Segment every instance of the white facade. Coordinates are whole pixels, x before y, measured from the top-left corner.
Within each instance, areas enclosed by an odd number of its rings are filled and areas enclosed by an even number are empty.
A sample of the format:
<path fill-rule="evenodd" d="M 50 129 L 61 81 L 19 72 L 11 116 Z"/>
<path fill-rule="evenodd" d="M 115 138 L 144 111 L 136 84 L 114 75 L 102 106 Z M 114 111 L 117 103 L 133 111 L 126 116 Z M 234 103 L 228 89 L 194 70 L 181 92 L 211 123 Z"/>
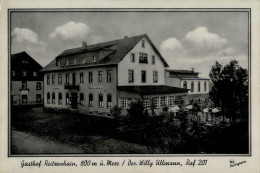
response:
<path fill-rule="evenodd" d="M 207 79 L 196 78 L 192 79 L 188 78 L 190 79 L 182 79 L 181 82 L 181 88 L 185 88 L 185 82 L 187 86 L 186 88 L 189 89 L 188 94 L 205 94 L 209 93 L 209 80 Z M 193 88 L 192 90 L 192 86 L 193 84 Z"/>
<path fill-rule="evenodd" d="M 147 39 L 144 36 L 144 38 L 138 42 L 130 52 L 122 59 L 118 65 L 118 86 L 124 86 L 143 85 L 165 85 L 165 67 L 163 62 L 153 48 Z M 139 53 L 143 53 L 147 54 L 148 62 L 149 63 L 140 63 L 139 60 Z M 134 72 L 134 80 L 133 82 L 129 82 L 129 70 L 133 70 Z M 141 75 L 142 71 L 146 71 L 146 82 L 142 82 Z M 154 74 L 154 72 L 157 72 L 158 76 L 158 78 L 157 82 L 154 82 L 153 78 Z M 134 54 L 135 58 L 134 62 L 132 62 L 132 54 Z M 152 63 L 152 59 L 153 55 L 155 59 L 155 61 L 156 62 Z M 143 47 L 142 48 L 142 43 L 143 39 L 145 46 Z"/>

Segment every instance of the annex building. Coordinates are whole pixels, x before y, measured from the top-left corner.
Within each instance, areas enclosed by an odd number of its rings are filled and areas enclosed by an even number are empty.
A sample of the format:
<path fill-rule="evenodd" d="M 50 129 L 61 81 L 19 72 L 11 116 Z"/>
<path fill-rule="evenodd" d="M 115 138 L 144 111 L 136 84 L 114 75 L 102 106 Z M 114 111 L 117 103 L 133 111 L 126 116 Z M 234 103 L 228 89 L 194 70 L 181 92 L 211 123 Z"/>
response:
<path fill-rule="evenodd" d="M 177 104 L 179 100 L 187 100 L 188 89 L 166 85 L 165 69 L 169 66 L 147 35 L 140 35 L 132 37 L 126 37 L 122 39 L 107 42 L 91 45 L 83 42 L 81 47 L 66 50 L 59 55 L 45 67 L 40 71 L 44 73 L 44 108 L 75 110 L 81 113 L 92 114 L 107 115 L 112 107 L 117 105 L 126 109 L 129 103 L 138 99 L 142 99 L 146 108 L 149 109 L 153 103 L 157 112 L 166 104 L 170 106 Z"/>
<path fill-rule="evenodd" d="M 209 79 L 205 78 L 202 78 L 198 77 L 199 72 L 195 72 L 193 68 L 191 69 L 193 70 L 176 70 L 166 69 L 166 85 L 168 86 L 172 86 L 187 89 L 189 89 L 188 94 L 188 100 L 193 102 L 196 101 L 199 103 L 203 102 L 208 101 L 209 95 Z"/>
<path fill-rule="evenodd" d="M 19 52 L 21 53 L 13 54 L 11 56 L 11 61 L 10 86 L 11 100 L 11 104 L 12 106 L 23 105 L 38 105 L 43 104 L 43 75 L 39 72 L 42 68 L 42 66 L 38 63 L 29 55 L 25 52 Z"/>

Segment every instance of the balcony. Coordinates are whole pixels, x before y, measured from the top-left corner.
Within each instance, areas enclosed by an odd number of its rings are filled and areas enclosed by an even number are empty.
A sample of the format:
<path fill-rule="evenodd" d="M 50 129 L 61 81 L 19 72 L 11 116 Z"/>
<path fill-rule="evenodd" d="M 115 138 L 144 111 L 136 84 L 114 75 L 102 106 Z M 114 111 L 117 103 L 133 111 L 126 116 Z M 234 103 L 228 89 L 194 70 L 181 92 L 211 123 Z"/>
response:
<path fill-rule="evenodd" d="M 64 85 L 64 89 L 74 90 L 73 89 L 79 90 L 79 85 L 71 84 L 66 84 Z"/>

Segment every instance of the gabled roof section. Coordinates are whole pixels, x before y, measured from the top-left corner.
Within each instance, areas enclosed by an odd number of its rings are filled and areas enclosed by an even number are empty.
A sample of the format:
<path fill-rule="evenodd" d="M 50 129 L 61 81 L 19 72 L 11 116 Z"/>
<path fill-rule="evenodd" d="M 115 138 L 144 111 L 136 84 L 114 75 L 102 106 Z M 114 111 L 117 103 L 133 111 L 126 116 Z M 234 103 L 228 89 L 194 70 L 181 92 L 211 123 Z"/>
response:
<path fill-rule="evenodd" d="M 102 51 L 110 51 L 110 55 L 102 54 L 102 55 L 97 62 L 93 62 L 84 64 L 78 64 L 72 68 L 83 67 L 96 66 L 105 65 L 118 64 L 126 55 L 141 39 L 145 37 L 149 42 L 163 62 L 165 66 L 165 67 L 169 67 L 167 63 L 161 55 L 150 39 L 146 34 L 145 34 L 137 36 L 131 37 L 130 37 L 117 40 L 91 45 L 87 45 L 84 47 L 75 48 L 71 49 L 68 49 L 64 51 L 56 57 L 57 58 L 55 59 L 64 57 L 69 58 L 81 58 L 85 56 L 88 56 L 88 54 L 95 53 L 99 54 Z M 56 60 L 54 60 L 41 70 L 42 72 L 49 71 L 53 71 L 65 69 L 68 69 L 69 66 L 59 66 L 61 67 L 56 66 Z"/>
<path fill-rule="evenodd" d="M 11 54 L 11 65 L 12 69 L 19 68 L 22 66 L 23 66 L 22 61 L 22 60 L 26 60 L 30 62 L 30 68 L 34 69 L 38 69 L 36 70 L 38 71 L 43 68 L 42 67 L 38 62 L 24 51 L 22 52 L 20 52 L 15 54 Z"/>

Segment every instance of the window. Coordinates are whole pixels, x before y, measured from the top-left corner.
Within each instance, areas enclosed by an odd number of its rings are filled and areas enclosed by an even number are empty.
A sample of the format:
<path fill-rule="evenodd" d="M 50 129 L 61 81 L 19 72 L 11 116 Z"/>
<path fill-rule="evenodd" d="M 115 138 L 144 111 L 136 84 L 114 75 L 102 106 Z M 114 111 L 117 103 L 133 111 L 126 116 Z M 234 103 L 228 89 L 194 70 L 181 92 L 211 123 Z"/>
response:
<path fill-rule="evenodd" d="M 194 92 L 194 82 L 192 80 L 191 85 L 191 92 Z"/>
<path fill-rule="evenodd" d="M 50 75 L 47 75 L 47 85 L 51 84 L 50 83 Z"/>
<path fill-rule="evenodd" d="M 142 40 L 142 48 L 146 47 L 145 46 L 145 40 Z"/>
<path fill-rule="evenodd" d="M 41 94 L 37 94 L 36 97 L 36 102 L 41 102 Z"/>
<path fill-rule="evenodd" d="M 122 108 L 126 108 L 127 107 L 127 103 L 125 102 L 127 102 L 126 99 L 127 98 L 120 98 L 120 105 Z"/>
<path fill-rule="evenodd" d="M 62 74 L 58 74 L 58 83 L 59 85 L 62 84 Z"/>
<path fill-rule="evenodd" d="M 135 54 L 133 52 L 131 55 L 131 62 L 135 62 Z"/>
<path fill-rule="evenodd" d="M 47 96 L 47 104 L 50 104 L 50 93 L 48 91 Z"/>
<path fill-rule="evenodd" d="M 92 61 L 95 62 L 96 61 L 96 57 L 94 56 L 92 56 Z"/>
<path fill-rule="evenodd" d="M 200 82 L 198 82 L 198 92 L 200 92 Z"/>
<path fill-rule="evenodd" d="M 98 71 L 98 82 L 102 82 L 102 71 Z"/>
<path fill-rule="evenodd" d="M 85 60 L 87 59 L 83 58 L 82 61 L 82 63 L 85 63 Z"/>
<path fill-rule="evenodd" d="M 134 81 L 134 70 L 130 70 L 129 69 L 128 74 L 129 83 L 133 83 Z"/>
<path fill-rule="evenodd" d="M 89 72 L 89 83 L 92 83 L 93 81 L 93 73 L 91 72 Z"/>
<path fill-rule="evenodd" d="M 80 73 L 80 83 L 84 83 L 84 80 L 83 73 Z"/>
<path fill-rule="evenodd" d="M 103 106 L 103 95 L 101 94 L 99 94 L 99 104 L 97 105 L 102 106 Z"/>
<path fill-rule="evenodd" d="M 143 83 L 147 82 L 146 81 L 146 71 L 142 70 L 144 71 L 141 71 L 141 78 Z"/>
<path fill-rule="evenodd" d="M 24 78 L 25 77 L 27 76 L 27 72 L 25 71 L 22 72 Z"/>
<path fill-rule="evenodd" d="M 22 103 L 27 103 L 27 95 L 22 95 Z"/>
<path fill-rule="evenodd" d="M 73 61 L 74 64 L 76 64 L 76 58 L 74 58 Z"/>
<path fill-rule="evenodd" d="M 93 106 L 93 94 L 89 94 L 89 106 Z"/>
<path fill-rule="evenodd" d="M 33 72 L 33 77 L 37 77 L 37 72 Z"/>
<path fill-rule="evenodd" d="M 58 94 L 58 104 L 61 105 L 62 105 L 62 93 L 60 91 Z"/>
<path fill-rule="evenodd" d="M 161 97 L 160 100 L 160 106 L 163 107 L 166 105 L 166 97 Z"/>
<path fill-rule="evenodd" d="M 52 84 L 55 84 L 55 75 L 52 75 Z"/>
<path fill-rule="evenodd" d="M 158 72 L 157 71 L 153 71 L 153 82 L 156 83 L 158 82 Z"/>
<path fill-rule="evenodd" d="M 159 108 L 160 106 L 159 101 L 159 97 L 154 97 L 153 99 L 153 103 L 155 107 L 155 108 Z"/>
<path fill-rule="evenodd" d="M 69 74 L 67 72 L 66 77 L 66 84 L 70 83 L 69 82 Z"/>
<path fill-rule="evenodd" d="M 112 107 L 112 96 L 113 95 L 109 94 L 107 96 L 107 107 Z"/>
<path fill-rule="evenodd" d="M 52 96 L 52 104 L 55 104 L 55 93 L 53 91 Z"/>
<path fill-rule="evenodd" d="M 24 64 L 28 64 L 28 61 L 26 60 L 22 60 L 23 65 Z"/>
<path fill-rule="evenodd" d="M 185 80 L 183 83 L 183 88 L 186 89 L 187 89 L 187 82 Z"/>
<path fill-rule="evenodd" d="M 111 76 L 111 70 L 107 70 L 107 82 L 111 82 L 112 77 Z"/>
<path fill-rule="evenodd" d="M 41 82 L 37 82 L 36 85 L 36 90 L 41 90 L 42 89 L 41 84 Z"/>
<path fill-rule="evenodd" d="M 66 65 L 69 65 L 69 60 L 67 59 L 66 61 Z"/>
<path fill-rule="evenodd" d="M 66 93 L 66 104 L 69 104 L 70 102 L 69 93 Z"/>
<path fill-rule="evenodd" d="M 22 83 L 22 89 L 25 90 L 27 89 L 27 83 L 28 82 L 24 81 Z"/>
<path fill-rule="evenodd" d="M 146 99 L 143 100 L 143 104 L 144 108 L 149 109 L 151 105 L 151 100 L 146 98 Z"/>
<path fill-rule="evenodd" d="M 169 96 L 168 101 L 169 106 L 174 106 L 174 100 L 175 102 L 174 96 Z"/>
<path fill-rule="evenodd" d="M 13 76 L 15 76 L 15 71 L 12 71 L 11 74 Z"/>
<path fill-rule="evenodd" d="M 83 105 L 84 105 L 84 94 L 82 92 L 80 95 L 80 104 Z"/>
<path fill-rule="evenodd" d="M 204 85 L 204 90 L 206 93 L 207 89 L 207 84 L 205 80 Z"/>
<path fill-rule="evenodd" d="M 155 56 L 152 56 L 152 64 L 155 64 Z"/>
<path fill-rule="evenodd" d="M 139 53 L 139 63 L 148 63 L 147 54 L 145 53 Z"/>
<path fill-rule="evenodd" d="M 61 61 L 58 61 L 58 66 L 61 66 Z"/>

